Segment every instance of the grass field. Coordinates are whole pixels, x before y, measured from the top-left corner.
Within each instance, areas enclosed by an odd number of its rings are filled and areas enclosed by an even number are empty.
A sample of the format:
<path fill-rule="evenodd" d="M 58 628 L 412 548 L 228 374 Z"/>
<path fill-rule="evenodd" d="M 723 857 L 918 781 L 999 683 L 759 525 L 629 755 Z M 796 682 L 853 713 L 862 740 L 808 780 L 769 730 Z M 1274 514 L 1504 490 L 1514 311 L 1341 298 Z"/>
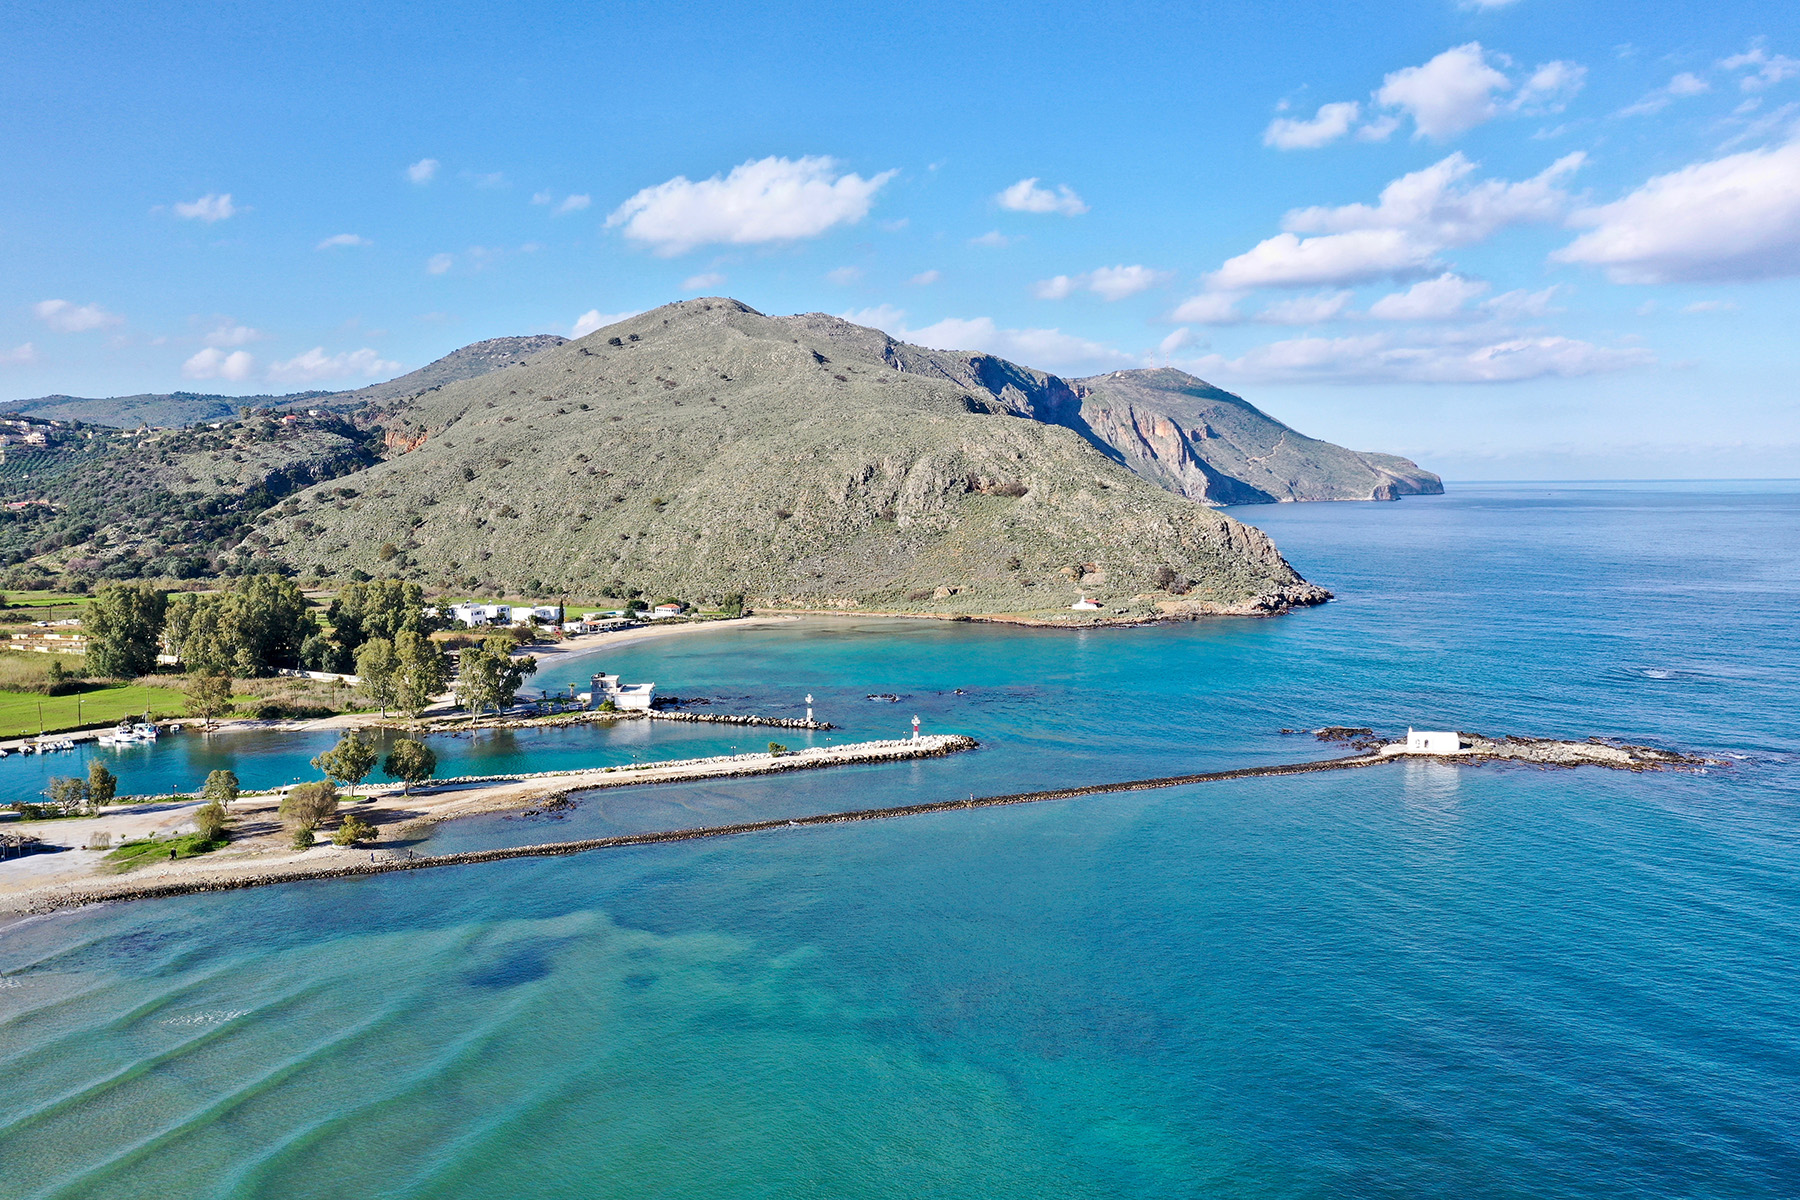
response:
<path fill-rule="evenodd" d="M 176 688 L 125 684 L 77 694 L 53 697 L 30 693 L 0 691 L 0 738 L 40 733 L 40 704 L 42 732 L 69 730 L 103 723 L 112 724 L 127 716 L 142 716 L 147 709 L 153 716 L 177 716 L 185 713 L 186 696 Z"/>
<path fill-rule="evenodd" d="M 189 858 L 212 851 L 226 844 L 225 839 L 207 840 L 196 832 L 174 838 L 128 842 L 106 855 L 106 864 L 116 873 L 123 873 L 139 865 L 156 862 L 165 862 L 172 858 Z"/>

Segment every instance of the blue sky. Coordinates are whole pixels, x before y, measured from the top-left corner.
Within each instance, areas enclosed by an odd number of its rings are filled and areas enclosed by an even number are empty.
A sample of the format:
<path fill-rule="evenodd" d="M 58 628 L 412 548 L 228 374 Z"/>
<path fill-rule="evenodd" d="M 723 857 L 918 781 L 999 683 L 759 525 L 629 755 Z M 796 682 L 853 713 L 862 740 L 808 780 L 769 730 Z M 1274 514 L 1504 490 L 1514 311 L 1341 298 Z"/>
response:
<path fill-rule="evenodd" d="M 0 16 L 0 397 L 186 390 L 243 394 L 354 386 L 410 369 L 480 337 L 577 328 L 691 295 L 730 294 L 766 312 L 832 311 L 935 346 L 987 350 L 1069 375 L 1164 362 L 1198 373 L 1318 437 L 1407 454 L 1455 479 L 1799 475 L 1800 21 L 1791 4 L 1467 2 L 1253 5 L 557 5 L 89 5 L 15 0 Z"/>

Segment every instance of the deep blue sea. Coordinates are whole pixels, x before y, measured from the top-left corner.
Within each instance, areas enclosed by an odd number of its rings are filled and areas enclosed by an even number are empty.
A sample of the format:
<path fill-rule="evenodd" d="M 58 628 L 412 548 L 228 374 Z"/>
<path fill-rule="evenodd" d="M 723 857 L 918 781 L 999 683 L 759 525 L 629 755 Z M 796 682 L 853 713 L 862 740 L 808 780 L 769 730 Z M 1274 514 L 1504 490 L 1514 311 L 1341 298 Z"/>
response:
<path fill-rule="evenodd" d="M 845 618 L 651 640 L 546 672 L 549 688 L 605 667 L 732 711 L 797 714 L 807 692 L 839 741 L 925 729 L 970 732 L 984 748 L 950 759 L 710 785 L 605 791 L 564 817 L 474 819 L 441 827 L 428 848 L 454 849 L 1304 759 L 1332 751 L 1282 728 L 1344 724 L 1627 739 L 1704 751 L 1729 764 L 1693 775 L 1403 764 L 1344 774 L 1266 779 L 105 907 L 0 928 L 0 1197 L 1795 1197 L 1800 1177 L 1800 484 L 1464 484 L 1441 498 L 1242 509 L 1334 603 L 1283 617 L 1077 633 Z M 608 731 L 444 739 L 447 771 L 675 757 L 762 745 L 770 733 L 633 723 Z M 134 761 L 147 792 L 231 764 L 252 784 L 295 778 L 312 752 L 237 735 L 163 744 Z"/>

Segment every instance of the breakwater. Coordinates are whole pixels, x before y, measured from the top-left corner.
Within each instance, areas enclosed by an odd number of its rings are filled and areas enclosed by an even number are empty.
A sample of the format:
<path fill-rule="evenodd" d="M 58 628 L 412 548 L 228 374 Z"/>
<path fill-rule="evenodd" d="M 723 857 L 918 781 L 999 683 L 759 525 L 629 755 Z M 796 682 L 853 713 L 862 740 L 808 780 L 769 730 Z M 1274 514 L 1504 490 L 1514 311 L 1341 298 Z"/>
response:
<path fill-rule="evenodd" d="M 1072 799 L 1105 794 L 1149 790 L 1229 780 L 1303 774 L 1379 766 L 1399 760 L 1391 756 L 1361 755 L 1353 757 L 1086 785 L 1076 787 L 928 802 L 912 805 L 845 811 L 794 818 L 689 828 L 408 858 L 347 862 L 295 863 L 235 877 L 195 878 L 62 893 L 34 898 L 18 911 L 35 914 L 109 901 L 164 898 L 208 892 L 232 891 L 284 882 L 354 878 L 403 871 L 478 864 L 524 858 L 563 856 L 607 849 L 743 835 L 786 829 L 890 819 L 972 809 Z M 583 785 L 544 800 L 591 789 Z M 959 739 L 973 747 L 973 739 Z"/>
<path fill-rule="evenodd" d="M 463 718 L 438 718 L 425 722 L 422 727 L 427 732 L 451 734 L 482 729 L 552 728 L 579 724 L 612 722 L 634 719 L 772 727 L 825 731 L 837 728 L 833 723 L 791 718 L 770 718 L 757 715 L 719 714 L 702 714 L 663 710 L 629 710 L 605 711 L 594 709 L 540 716 L 518 717 L 485 717 L 473 721 Z"/>

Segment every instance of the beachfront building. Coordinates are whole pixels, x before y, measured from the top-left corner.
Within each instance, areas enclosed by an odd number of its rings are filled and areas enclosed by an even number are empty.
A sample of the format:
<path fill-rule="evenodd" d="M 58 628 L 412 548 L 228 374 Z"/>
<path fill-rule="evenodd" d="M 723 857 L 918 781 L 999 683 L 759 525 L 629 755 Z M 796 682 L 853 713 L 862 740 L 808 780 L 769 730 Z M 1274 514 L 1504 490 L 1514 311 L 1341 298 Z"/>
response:
<path fill-rule="evenodd" d="M 1420 731 L 1409 728 L 1405 750 L 1409 753 L 1440 754 L 1452 754 L 1459 753 L 1465 748 L 1458 732 L 1440 731 Z"/>
<path fill-rule="evenodd" d="M 1100 609 L 1102 607 L 1099 603 L 1084 596 L 1082 596 L 1079 600 L 1070 606 L 1072 610 L 1081 611 L 1091 611 Z"/>
<path fill-rule="evenodd" d="M 652 707 L 655 683 L 633 684 L 624 684 L 620 676 L 601 672 L 591 677 L 590 703 L 596 708 L 609 699 L 618 709 L 632 711 L 649 711 Z"/>
<path fill-rule="evenodd" d="M 661 619 L 681 616 L 685 607 L 679 603 L 657 604 L 651 611 L 650 616 L 654 619 Z"/>
<path fill-rule="evenodd" d="M 456 621 L 471 628 L 494 625 L 507 626 L 530 623 L 534 617 L 545 624 L 559 621 L 560 609 L 553 606 L 464 603 L 452 606 L 451 614 Z"/>

